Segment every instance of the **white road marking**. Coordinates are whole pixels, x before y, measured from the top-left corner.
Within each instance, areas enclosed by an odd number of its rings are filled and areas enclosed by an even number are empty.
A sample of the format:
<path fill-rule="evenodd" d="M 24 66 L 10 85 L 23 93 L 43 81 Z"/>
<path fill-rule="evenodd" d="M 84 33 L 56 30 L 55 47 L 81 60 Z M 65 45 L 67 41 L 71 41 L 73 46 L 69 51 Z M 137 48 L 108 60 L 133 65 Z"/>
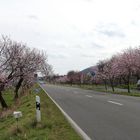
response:
<path fill-rule="evenodd" d="M 47 92 L 39 83 L 40 86 L 43 90 L 54 103 L 59 109 L 70 123 L 71 125 L 81 137 L 85 140 L 93 140 L 79 127 L 76 123 L 76 121 L 75 123 L 73 119 L 72 121 L 72 119 L 59 105 Z"/>
<path fill-rule="evenodd" d="M 107 102 L 111 103 L 122 106 L 123 104 L 116 102 L 110 100 Z"/>
<path fill-rule="evenodd" d="M 88 95 L 84 95 L 87 97 L 92 98 L 94 96 Z"/>

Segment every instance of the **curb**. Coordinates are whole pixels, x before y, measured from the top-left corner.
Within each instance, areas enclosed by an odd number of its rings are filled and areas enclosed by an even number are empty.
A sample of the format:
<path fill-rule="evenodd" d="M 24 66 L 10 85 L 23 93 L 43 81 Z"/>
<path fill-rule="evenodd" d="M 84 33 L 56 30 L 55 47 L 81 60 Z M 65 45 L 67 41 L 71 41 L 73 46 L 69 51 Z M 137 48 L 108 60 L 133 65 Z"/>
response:
<path fill-rule="evenodd" d="M 59 103 L 55 103 L 57 102 L 53 99 L 52 98 L 43 87 L 39 84 L 39 85 L 47 95 L 59 109 L 68 121 L 75 130 L 83 139 L 84 140 L 93 140 L 78 126 L 74 121 L 73 119 L 72 121 L 72 118 L 57 104 Z"/>

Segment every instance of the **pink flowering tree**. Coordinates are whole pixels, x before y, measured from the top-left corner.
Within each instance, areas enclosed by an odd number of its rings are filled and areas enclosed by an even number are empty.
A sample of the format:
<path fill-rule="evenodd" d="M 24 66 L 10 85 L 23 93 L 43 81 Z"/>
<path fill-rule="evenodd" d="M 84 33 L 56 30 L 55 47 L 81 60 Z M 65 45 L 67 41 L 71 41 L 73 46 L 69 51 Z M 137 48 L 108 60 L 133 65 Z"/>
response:
<path fill-rule="evenodd" d="M 67 77 L 68 81 L 71 85 L 74 84 L 81 84 L 81 76 L 82 74 L 80 72 L 72 70 L 73 71 L 69 71 L 67 74 Z"/>
<path fill-rule="evenodd" d="M 10 39 L 6 37 L 2 37 L 2 39 L 0 41 L 0 78 L 1 76 L 0 81 L 0 102 L 3 108 L 7 108 L 8 107 L 2 95 L 2 91 L 4 91 L 5 87 L 11 83 L 11 82 L 17 75 L 16 70 L 17 72 L 17 65 L 16 60 L 18 59 L 20 50 L 22 50 L 22 48 L 21 44 L 11 40 Z"/>
<path fill-rule="evenodd" d="M 114 81 L 116 81 L 118 79 L 123 79 L 123 80 L 127 86 L 128 92 L 130 92 L 130 85 L 132 77 L 137 76 L 137 79 L 139 79 L 140 67 L 140 48 L 130 48 L 128 49 L 127 49 L 121 53 L 114 56 L 111 59 L 107 60 L 100 61 L 97 65 L 98 68 L 97 77 L 102 79 L 104 82 L 106 88 L 107 90 L 106 84 L 107 86 L 107 81 L 109 81 L 113 91 L 114 91 Z"/>
<path fill-rule="evenodd" d="M 137 79 L 137 82 L 140 78 L 140 45 L 138 48 L 134 49 L 134 57 L 135 61 L 134 64 L 135 66 L 134 65 L 135 69 L 135 75 Z"/>
<path fill-rule="evenodd" d="M 5 89 L 8 86 L 13 85 L 15 88 L 14 93 L 15 91 L 15 99 L 18 98 L 18 93 L 21 86 L 25 85 L 25 84 L 29 86 L 34 80 L 33 78 L 35 73 L 43 68 L 41 66 L 46 64 L 47 56 L 42 52 L 38 50 L 34 49 L 32 49 L 21 43 L 19 43 L 15 41 L 13 41 L 7 37 L 2 37 L 2 39 L 0 41 L 0 101 L 2 108 L 6 108 L 8 107 L 2 95 L 2 93 Z"/>
<path fill-rule="evenodd" d="M 130 49 L 125 50 L 122 54 L 119 55 L 117 63 L 116 62 L 117 68 L 117 72 L 119 76 L 123 79 L 127 86 L 128 92 L 130 92 L 130 81 L 132 77 L 136 72 L 135 63 L 136 59 L 135 61 L 135 53 L 134 49 L 128 48 Z"/>
<path fill-rule="evenodd" d="M 117 63 L 117 56 L 113 56 L 112 58 L 107 61 L 106 62 L 104 68 L 104 73 L 106 77 L 106 78 L 110 83 L 113 93 L 115 89 L 114 88 L 114 82 L 117 77 L 118 77 L 117 68 L 116 61 Z"/>
<path fill-rule="evenodd" d="M 75 71 L 72 70 L 68 72 L 67 75 L 68 81 L 71 85 L 71 87 L 74 82 L 74 77 Z"/>
<path fill-rule="evenodd" d="M 107 89 L 107 75 L 105 69 L 105 68 L 107 61 L 105 60 L 101 60 L 103 61 L 99 61 L 97 65 L 98 70 L 96 74 L 96 76 L 97 78 L 102 80 L 105 86 L 106 91 Z"/>
<path fill-rule="evenodd" d="M 44 62 L 45 64 L 45 59 L 46 59 L 44 55 L 44 54 L 39 51 L 35 49 L 32 49 L 25 47 L 21 55 L 20 54 L 20 58 L 17 60 L 18 68 L 17 73 L 18 77 L 16 78 L 15 89 L 15 99 L 19 98 L 18 97 L 18 92 L 20 88 L 21 87 L 23 82 L 26 83 L 28 83 L 24 81 L 26 80 L 27 81 L 29 81 L 29 79 L 32 83 L 33 79 L 34 78 L 29 78 L 30 77 L 34 77 L 34 73 L 36 73 L 41 67 Z M 28 80 L 27 79 L 28 77 Z"/>

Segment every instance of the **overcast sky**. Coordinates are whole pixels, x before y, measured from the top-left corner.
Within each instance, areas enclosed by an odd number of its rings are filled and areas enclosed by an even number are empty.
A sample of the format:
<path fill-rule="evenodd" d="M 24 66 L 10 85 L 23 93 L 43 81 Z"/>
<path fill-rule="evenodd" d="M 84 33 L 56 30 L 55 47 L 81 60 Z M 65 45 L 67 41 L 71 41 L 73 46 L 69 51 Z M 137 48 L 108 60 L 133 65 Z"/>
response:
<path fill-rule="evenodd" d="M 140 45 L 140 0 L 0 0 L 0 34 L 7 35 L 11 37 L 14 40 L 25 42 L 30 47 L 34 47 L 47 51 L 49 63 L 53 66 L 55 73 L 66 74 L 70 70 L 81 70 L 90 66 L 95 65 L 98 61 L 102 59 L 111 57 L 111 55 L 124 49 L 130 47 L 134 47 Z"/>

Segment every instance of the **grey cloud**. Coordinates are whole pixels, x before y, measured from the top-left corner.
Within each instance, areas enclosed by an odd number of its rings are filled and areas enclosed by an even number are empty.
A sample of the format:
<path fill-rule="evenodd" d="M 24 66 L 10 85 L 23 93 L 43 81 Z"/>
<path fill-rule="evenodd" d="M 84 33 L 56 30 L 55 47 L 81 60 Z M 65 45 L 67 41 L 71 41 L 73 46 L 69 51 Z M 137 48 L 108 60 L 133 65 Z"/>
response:
<path fill-rule="evenodd" d="M 132 22 L 131 20 L 131 24 L 135 26 L 138 24 L 133 20 Z"/>
<path fill-rule="evenodd" d="M 125 36 L 125 35 L 122 30 L 118 25 L 111 23 L 107 24 L 101 24 L 98 26 L 97 27 L 96 31 L 100 33 L 101 34 L 103 34 L 109 37 L 115 37 L 124 38 Z"/>
<path fill-rule="evenodd" d="M 91 47 L 94 48 L 99 48 L 97 49 L 103 48 L 105 47 L 96 43 L 91 43 Z"/>
<path fill-rule="evenodd" d="M 84 44 L 78 44 L 73 47 L 73 49 L 79 49 L 84 50 L 87 49 L 85 50 L 90 49 L 98 49 L 102 48 L 100 49 L 104 48 L 104 46 L 96 43 L 94 42 L 87 42 Z"/>
<path fill-rule="evenodd" d="M 100 33 L 104 34 L 109 37 L 125 37 L 125 34 L 119 31 L 114 31 L 116 30 L 112 31 L 114 30 L 103 30 L 105 31 L 100 31 Z"/>
<path fill-rule="evenodd" d="M 52 53 L 48 55 L 50 57 L 56 59 L 65 59 L 69 57 L 69 55 L 65 54 L 61 54 L 57 53 L 59 54 L 55 53 Z"/>
<path fill-rule="evenodd" d="M 88 54 L 82 54 L 79 56 L 87 58 L 94 58 L 95 56 L 96 55 Z"/>
<path fill-rule="evenodd" d="M 68 47 L 68 45 L 64 43 L 60 42 L 54 42 L 53 46 L 59 49 L 67 49 Z"/>
<path fill-rule="evenodd" d="M 32 20 L 39 20 L 38 16 L 36 15 L 28 15 L 27 17 Z"/>
<path fill-rule="evenodd" d="M 83 1 L 91 2 L 94 0 L 85 0 Z"/>
<path fill-rule="evenodd" d="M 132 25 L 137 27 L 140 26 L 140 22 L 137 20 L 132 20 L 131 22 L 131 26 Z"/>
<path fill-rule="evenodd" d="M 77 44 L 79 45 L 76 45 L 72 48 L 75 49 L 84 49 L 86 47 L 83 45 Z"/>

